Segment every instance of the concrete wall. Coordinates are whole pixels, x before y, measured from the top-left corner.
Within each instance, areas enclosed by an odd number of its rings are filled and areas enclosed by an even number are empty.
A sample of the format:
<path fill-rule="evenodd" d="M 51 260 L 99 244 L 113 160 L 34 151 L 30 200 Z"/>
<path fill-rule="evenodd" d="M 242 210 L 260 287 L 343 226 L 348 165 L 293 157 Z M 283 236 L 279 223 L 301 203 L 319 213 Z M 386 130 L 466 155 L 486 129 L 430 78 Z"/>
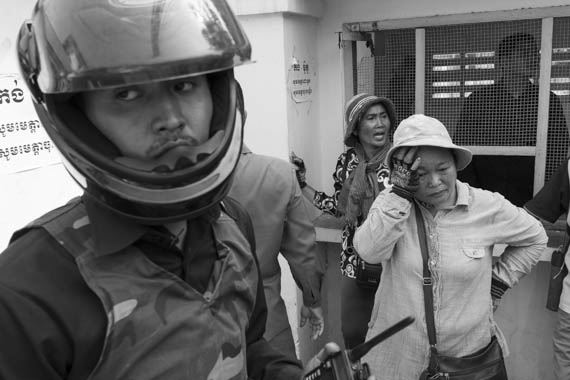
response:
<path fill-rule="evenodd" d="M 235 70 L 235 74 L 243 89 L 247 114 L 247 119 L 245 129 L 245 142 L 254 152 L 286 158 L 288 153 L 288 131 L 286 101 L 286 84 L 285 53 L 283 47 L 285 36 L 285 24 L 282 14 L 273 13 L 265 15 L 240 16 L 240 20 L 252 45 L 252 63 L 241 66 Z"/>
<path fill-rule="evenodd" d="M 60 163 L 12 174 L 0 174 L 0 251 L 5 248 L 13 231 L 46 212 L 64 203 L 72 197 L 80 193 L 80 189 L 67 174 Z M 22 22 L 30 16 L 35 0 L 20 0 L 8 6 L 4 6 L 0 15 L 0 76 L 18 73 L 15 40 Z M 6 148 L 5 142 L 0 135 L 0 148 Z M 22 115 L 22 118 L 35 118 L 35 115 Z"/>
<path fill-rule="evenodd" d="M 302 156 L 308 164 L 308 171 L 312 172 L 314 163 L 318 162 L 321 138 L 320 134 L 319 107 L 320 93 L 318 85 L 320 75 L 319 70 L 320 66 L 317 57 L 317 51 L 314 47 L 318 45 L 317 36 L 318 26 L 317 19 L 309 16 L 299 15 L 285 15 L 286 35 L 284 48 L 285 52 L 285 62 L 288 72 L 286 104 L 288 120 L 288 128 L 289 148 Z M 300 99 L 293 95 L 294 87 L 292 80 L 296 77 L 291 67 L 293 61 L 308 65 L 308 73 L 302 77 L 312 80 L 308 87 L 312 91 L 310 96 Z"/>

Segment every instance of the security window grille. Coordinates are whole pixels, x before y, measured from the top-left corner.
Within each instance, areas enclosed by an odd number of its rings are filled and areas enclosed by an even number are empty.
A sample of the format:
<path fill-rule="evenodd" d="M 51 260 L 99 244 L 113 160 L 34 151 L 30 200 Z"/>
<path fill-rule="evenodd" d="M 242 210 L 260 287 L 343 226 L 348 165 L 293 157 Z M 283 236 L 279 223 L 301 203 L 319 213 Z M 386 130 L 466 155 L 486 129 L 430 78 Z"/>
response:
<path fill-rule="evenodd" d="M 356 68 L 356 88 L 391 98 L 395 104 L 401 120 L 418 110 L 442 121 L 447 127 L 454 141 L 471 149 L 475 155 L 472 164 L 459 175 L 461 179 L 475 186 L 499 192 L 521 207 L 552 174 L 564 160 L 568 153 L 568 121 L 570 90 L 570 17 L 554 18 L 551 29 L 552 52 L 545 57 L 545 62 L 552 62 L 549 68 L 541 67 L 541 50 L 544 24 L 542 19 L 430 26 L 422 28 L 423 38 L 417 38 L 416 29 L 394 29 L 374 33 L 376 37 L 382 35 L 382 52 L 374 51 L 375 56 L 363 57 Z M 546 103 L 540 118 L 539 95 L 542 86 L 550 86 L 542 97 Z M 424 73 L 424 83 L 416 83 L 417 58 Z M 540 80 L 541 73 L 550 75 L 550 80 Z M 420 99 L 415 99 L 419 87 L 424 96 Z"/>
<path fill-rule="evenodd" d="M 561 124 L 565 123 L 567 127 L 570 126 L 570 18 L 565 17 L 563 18 L 555 18 L 553 25 L 551 74 L 550 81 L 550 90 L 556 95 L 562 106 L 562 111 L 554 121 Z M 551 140 L 553 148 L 552 154 L 556 159 L 546 160 L 546 176 L 547 178 L 556 170 L 559 163 L 564 157 L 568 155 L 568 141 L 562 137 L 552 136 Z"/>
<path fill-rule="evenodd" d="M 374 56 L 363 57 L 360 61 L 357 70 L 357 92 L 369 92 L 391 99 L 395 106 L 398 119 L 401 120 L 414 112 L 415 65 L 415 31 L 412 29 L 387 30 L 376 35 L 374 41 Z"/>

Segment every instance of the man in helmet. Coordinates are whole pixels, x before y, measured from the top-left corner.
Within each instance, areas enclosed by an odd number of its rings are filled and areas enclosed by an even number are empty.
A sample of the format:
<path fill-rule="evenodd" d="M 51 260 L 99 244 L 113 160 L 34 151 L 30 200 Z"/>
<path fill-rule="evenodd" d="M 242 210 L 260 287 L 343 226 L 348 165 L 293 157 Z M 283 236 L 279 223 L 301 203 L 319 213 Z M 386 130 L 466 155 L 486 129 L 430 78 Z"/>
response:
<path fill-rule="evenodd" d="M 300 364 L 277 353 L 263 338 L 266 310 L 261 280 L 254 252 L 247 215 L 234 204 L 223 202 L 242 144 L 242 122 L 236 107 L 233 67 L 250 59 L 250 45 L 233 15 L 223 0 L 38 0 L 30 22 L 24 24 L 18 38 L 19 61 L 43 126 L 59 149 L 67 169 L 84 191 L 83 196 L 45 215 L 14 234 L 10 245 L 0 256 L 0 379 L 299 379 L 302 372 Z"/>

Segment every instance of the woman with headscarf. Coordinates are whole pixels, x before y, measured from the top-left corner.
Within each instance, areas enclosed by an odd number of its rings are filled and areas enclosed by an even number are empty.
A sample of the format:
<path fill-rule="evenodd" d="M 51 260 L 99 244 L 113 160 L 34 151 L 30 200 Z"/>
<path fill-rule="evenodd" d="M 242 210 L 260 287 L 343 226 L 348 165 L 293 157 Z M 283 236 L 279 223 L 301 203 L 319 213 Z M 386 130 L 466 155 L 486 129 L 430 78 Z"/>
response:
<path fill-rule="evenodd" d="M 341 326 L 345 347 L 352 348 L 364 341 L 374 300 L 374 294 L 378 284 L 381 266 L 369 266 L 369 272 L 377 276 L 371 278 L 369 287 L 356 281 L 357 270 L 365 265 L 356 252 L 352 244 L 355 228 L 363 222 L 374 199 L 384 189 L 389 177 L 389 169 L 385 162 L 386 155 L 391 146 L 390 142 L 392 127 L 397 124 L 394 106 L 389 99 L 372 95 L 361 93 L 348 100 L 345 110 L 346 131 L 344 141 L 348 149 L 339 155 L 333 176 L 335 192 L 332 196 L 315 190 L 305 182 L 305 170 L 303 161 L 294 155 L 291 160 L 297 167 L 298 179 L 304 194 L 317 208 L 327 213 L 344 218 L 346 222 L 342 231 L 342 250 L 340 256 L 340 267 L 342 275 L 341 286 Z"/>

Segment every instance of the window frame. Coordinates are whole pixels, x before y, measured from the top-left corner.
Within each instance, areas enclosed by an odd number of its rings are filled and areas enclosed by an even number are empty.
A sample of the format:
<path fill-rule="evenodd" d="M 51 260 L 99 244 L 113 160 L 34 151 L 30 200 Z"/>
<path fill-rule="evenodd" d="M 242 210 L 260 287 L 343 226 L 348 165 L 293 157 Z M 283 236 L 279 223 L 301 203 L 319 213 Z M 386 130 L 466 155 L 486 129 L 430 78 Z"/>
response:
<path fill-rule="evenodd" d="M 535 165 L 533 185 L 534 195 L 542 188 L 545 182 L 547 134 L 549 111 L 549 96 L 551 87 L 552 41 L 554 18 L 570 17 L 570 5 L 526 9 L 483 12 L 413 18 L 344 23 L 340 35 L 339 42 L 342 77 L 344 85 L 343 104 L 356 92 L 356 66 L 362 57 L 371 54 L 366 42 L 372 40 L 373 32 L 392 29 L 415 29 L 415 76 L 414 113 L 424 113 L 425 105 L 425 34 L 426 28 L 437 26 L 448 26 L 461 24 L 474 23 L 506 22 L 516 20 L 541 20 L 541 48 L 540 68 L 538 84 L 539 90 L 536 147 L 467 146 L 475 154 L 531 155 L 535 157 Z"/>

